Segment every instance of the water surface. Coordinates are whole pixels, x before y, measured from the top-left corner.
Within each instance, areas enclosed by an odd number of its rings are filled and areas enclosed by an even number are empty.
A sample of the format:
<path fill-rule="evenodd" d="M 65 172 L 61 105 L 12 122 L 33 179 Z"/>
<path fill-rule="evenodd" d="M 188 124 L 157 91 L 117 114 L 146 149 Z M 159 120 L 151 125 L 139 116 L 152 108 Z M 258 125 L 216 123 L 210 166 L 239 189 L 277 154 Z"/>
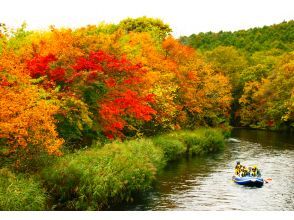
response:
<path fill-rule="evenodd" d="M 169 165 L 158 177 L 153 190 L 148 193 L 131 205 L 124 205 L 116 208 L 116 210 L 185 210 L 190 211 L 223 210 L 287 210 L 294 211 L 294 136 L 288 133 L 280 133 L 265 131 L 241 129 L 233 129 L 232 137 L 240 139 L 242 143 L 229 143 L 224 151 L 218 154 L 199 158 L 184 158 Z M 264 178 L 272 178 L 271 182 L 266 184 L 261 188 L 255 188 L 237 185 L 231 179 L 233 170 L 236 160 L 246 165 L 258 165 Z"/>

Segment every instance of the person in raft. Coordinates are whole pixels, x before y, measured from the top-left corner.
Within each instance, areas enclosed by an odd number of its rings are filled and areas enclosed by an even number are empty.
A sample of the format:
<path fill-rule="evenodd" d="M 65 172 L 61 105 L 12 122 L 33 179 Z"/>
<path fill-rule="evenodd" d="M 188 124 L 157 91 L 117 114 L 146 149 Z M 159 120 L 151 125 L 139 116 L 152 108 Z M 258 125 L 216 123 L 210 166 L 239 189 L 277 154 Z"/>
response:
<path fill-rule="evenodd" d="M 239 161 L 236 162 L 235 171 L 235 175 L 240 175 L 242 165 L 241 165 Z"/>
<path fill-rule="evenodd" d="M 254 168 L 248 167 L 249 168 L 245 167 L 247 166 L 241 165 L 239 161 L 236 162 L 235 171 L 235 175 L 237 175 L 241 177 L 250 176 L 260 176 L 260 173 L 256 166 L 254 166 L 255 168 L 253 172 L 252 169 Z"/>
<path fill-rule="evenodd" d="M 253 166 L 250 173 L 250 176 L 256 177 L 260 177 L 261 175 L 260 170 L 256 167 L 258 166 Z"/>
<path fill-rule="evenodd" d="M 249 176 L 250 175 L 249 170 L 246 166 L 242 166 L 241 169 L 240 176 L 242 177 Z"/>

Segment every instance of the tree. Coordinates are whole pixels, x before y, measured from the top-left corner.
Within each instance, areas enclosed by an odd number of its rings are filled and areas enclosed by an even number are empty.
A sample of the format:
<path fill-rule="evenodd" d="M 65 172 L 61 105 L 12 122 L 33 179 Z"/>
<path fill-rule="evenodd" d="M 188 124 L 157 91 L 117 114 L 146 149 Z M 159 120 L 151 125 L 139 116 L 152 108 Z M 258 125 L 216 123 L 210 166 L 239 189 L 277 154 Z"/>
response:
<path fill-rule="evenodd" d="M 164 24 L 162 20 L 158 19 L 144 17 L 134 18 L 128 18 L 121 21 L 121 22 L 117 25 L 128 33 L 133 32 L 148 32 L 152 34 L 155 38 L 160 38 L 158 39 L 162 40 L 170 34 L 172 30 L 169 26 L 168 24 Z"/>
<path fill-rule="evenodd" d="M 221 73 L 215 71 L 200 58 L 194 49 L 183 45 L 172 38 L 167 38 L 163 43 L 163 47 L 168 58 L 171 59 L 178 64 L 178 68 L 176 80 L 177 80 L 179 86 L 177 102 L 180 103 L 182 113 L 180 115 L 186 114 L 187 117 L 188 127 L 193 128 L 196 126 L 203 125 L 216 126 L 221 123 L 225 122 L 226 118 L 228 117 L 228 113 L 231 101 L 231 87 L 228 78 Z"/>
<path fill-rule="evenodd" d="M 207 61 L 213 65 L 218 71 L 222 72 L 228 76 L 229 76 L 232 83 L 235 88 L 240 78 L 240 74 L 245 67 L 247 66 L 247 62 L 246 57 L 242 54 L 235 48 L 231 46 L 229 47 L 219 46 L 213 50 L 209 51 L 204 54 Z"/>
<path fill-rule="evenodd" d="M 240 99 L 241 109 L 240 114 L 242 122 L 244 125 L 256 127 L 268 127 L 277 129 L 286 123 L 289 126 L 293 126 L 293 99 L 294 77 L 293 53 L 288 54 L 284 55 L 273 71 L 267 76 L 257 81 L 250 81 L 245 84 L 244 93 Z"/>
<path fill-rule="evenodd" d="M 58 107 L 54 105 L 51 101 L 47 100 L 44 91 L 40 91 L 37 87 L 30 84 L 29 79 L 25 70 L 19 60 L 11 54 L 6 54 L 6 56 L 1 56 L 0 83 L 0 109 L 0 129 L 1 157 L 8 157 L 14 160 L 17 168 L 26 169 L 32 169 L 29 167 L 23 167 L 27 161 L 37 161 L 43 154 L 56 155 L 61 155 L 60 149 L 64 140 L 59 138 L 56 129 L 54 115 L 58 112 Z M 10 64 L 14 61 L 14 65 Z"/>

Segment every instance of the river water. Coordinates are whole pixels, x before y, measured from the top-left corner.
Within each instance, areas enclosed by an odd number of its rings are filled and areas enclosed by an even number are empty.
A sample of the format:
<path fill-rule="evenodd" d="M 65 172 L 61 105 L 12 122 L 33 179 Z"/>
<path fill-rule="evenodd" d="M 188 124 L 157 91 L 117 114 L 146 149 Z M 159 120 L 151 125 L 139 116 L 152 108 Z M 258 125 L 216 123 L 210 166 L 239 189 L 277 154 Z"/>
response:
<path fill-rule="evenodd" d="M 282 210 L 294 211 L 294 135 L 289 134 L 266 131 L 242 129 L 234 129 L 231 137 L 239 139 L 242 143 L 228 143 L 226 148 L 223 152 L 213 155 L 202 157 L 184 158 L 169 165 L 158 177 L 153 190 L 138 198 L 133 204 L 118 207 L 114 210 L 172 210 L 185 211 L 230 210 L 261 210 L 265 211 Z M 271 182 L 266 184 L 261 188 L 248 187 L 235 184 L 231 179 L 236 160 L 240 160 L 243 165 L 251 165 L 255 164 L 259 167 L 264 178 L 272 178 Z"/>

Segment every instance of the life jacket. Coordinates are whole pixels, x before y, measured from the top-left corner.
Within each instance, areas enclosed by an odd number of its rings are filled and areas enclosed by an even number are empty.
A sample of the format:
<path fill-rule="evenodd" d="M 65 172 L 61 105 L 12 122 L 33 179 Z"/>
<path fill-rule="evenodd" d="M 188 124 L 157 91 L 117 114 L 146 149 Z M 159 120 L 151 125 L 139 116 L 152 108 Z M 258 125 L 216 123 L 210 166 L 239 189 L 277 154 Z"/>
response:
<path fill-rule="evenodd" d="M 246 168 L 241 172 L 241 176 L 244 177 L 248 174 L 248 170 Z"/>
<path fill-rule="evenodd" d="M 239 175 L 240 171 L 240 169 L 236 168 L 235 169 L 235 174 L 238 175 Z"/>
<path fill-rule="evenodd" d="M 247 176 L 251 173 L 249 173 L 249 169 L 247 168 L 245 168 L 245 176 Z"/>
<path fill-rule="evenodd" d="M 241 165 L 239 164 L 235 166 L 235 174 L 238 175 L 240 174 L 241 169 Z"/>
<path fill-rule="evenodd" d="M 257 170 L 253 171 L 252 169 L 251 174 L 251 176 L 257 176 Z"/>

